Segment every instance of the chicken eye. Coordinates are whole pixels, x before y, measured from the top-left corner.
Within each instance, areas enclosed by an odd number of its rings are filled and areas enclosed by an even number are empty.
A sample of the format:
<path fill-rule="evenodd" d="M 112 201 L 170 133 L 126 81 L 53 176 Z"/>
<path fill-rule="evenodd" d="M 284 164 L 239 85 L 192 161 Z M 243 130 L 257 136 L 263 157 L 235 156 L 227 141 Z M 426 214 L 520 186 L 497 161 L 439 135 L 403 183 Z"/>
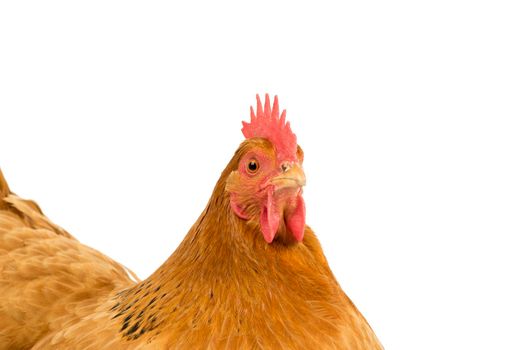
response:
<path fill-rule="evenodd" d="M 259 168 L 259 164 L 257 160 L 253 159 L 249 161 L 247 165 L 247 169 L 250 174 L 252 174 L 256 173 Z"/>

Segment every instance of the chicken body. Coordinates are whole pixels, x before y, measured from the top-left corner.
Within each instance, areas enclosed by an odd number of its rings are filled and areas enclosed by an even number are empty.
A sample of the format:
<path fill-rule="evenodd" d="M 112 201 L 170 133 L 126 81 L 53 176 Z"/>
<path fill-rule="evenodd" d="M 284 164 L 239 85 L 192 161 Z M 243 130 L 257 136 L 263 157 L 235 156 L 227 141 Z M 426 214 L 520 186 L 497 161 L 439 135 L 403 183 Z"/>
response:
<path fill-rule="evenodd" d="M 253 138 L 243 142 L 223 172 L 206 207 L 181 244 L 162 266 L 144 281 L 134 282 L 124 267 L 97 251 L 83 245 L 44 216 L 36 204 L 12 194 L 0 171 L 0 349 L 327 349 L 383 349 L 367 322 L 342 290 L 330 270 L 317 238 L 309 227 L 303 225 L 303 209 L 300 191 L 295 191 L 289 175 L 276 177 L 271 183 L 271 196 L 262 200 L 262 219 L 268 219 L 269 225 L 261 227 L 256 201 L 243 201 L 249 194 L 242 185 L 243 176 L 253 185 L 256 177 L 237 174 L 247 156 L 259 155 L 268 158 L 258 166 L 268 165 L 274 150 L 267 140 Z M 231 188 L 239 191 L 234 201 Z"/>
<path fill-rule="evenodd" d="M 33 203 L 11 194 L 2 199 L 0 214 L 0 330 L 0 349 L 194 349 L 198 348 L 225 349 L 381 349 L 380 345 L 367 323 L 336 283 L 312 231 L 307 227 L 303 243 L 290 249 L 280 246 L 269 246 L 263 241 L 255 239 L 245 241 L 245 237 L 257 237 L 249 232 L 238 232 L 225 240 L 220 236 L 225 228 L 236 232 L 240 223 L 233 217 L 212 215 L 226 210 L 228 202 L 214 195 L 204 212 L 175 253 L 149 278 L 135 285 L 123 267 L 102 254 L 82 244 L 46 219 Z M 220 182 L 215 192 L 220 192 Z"/>
<path fill-rule="evenodd" d="M 101 253 L 82 244 L 65 231 L 48 220 L 34 202 L 22 199 L 10 192 L 0 170 L 0 349 L 30 349 L 36 344 L 50 344 L 51 338 L 58 332 L 79 324 L 83 318 L 98 314 L 96 309 L 110 298 L 117 291 L 129 287 L 134 284 L 123 267 Z M 84 343 L 80 341 L 75 348 L 81 348 Z"/>

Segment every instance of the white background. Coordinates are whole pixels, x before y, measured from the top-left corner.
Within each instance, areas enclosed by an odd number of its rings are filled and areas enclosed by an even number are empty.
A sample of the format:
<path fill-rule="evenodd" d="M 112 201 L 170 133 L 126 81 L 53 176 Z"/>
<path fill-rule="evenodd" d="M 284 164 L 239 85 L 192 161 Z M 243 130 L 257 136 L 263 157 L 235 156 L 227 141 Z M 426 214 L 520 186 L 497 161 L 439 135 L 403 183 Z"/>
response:
<path fill-rule="evenodd" d="M 0 9 L 0 165 L 15 193 L 38 201 L 48 216 L 80 239 L 133 269 L 144 279 L 170 255 L 204 207 L 218 177 L 242 139 L 240 128 L 257 93 L 278 94 L 305 154 L 307 221 L 317 233 L 336 277 L 369 321 L 387 349 L 524 349 L 523 255 L 524 213 L 524 13 L 516 1 L 453 1 L 409 1 L 321 2 L 200 3 L 174 5 L 172 1 L 34 1 L 1 2 Z"/>

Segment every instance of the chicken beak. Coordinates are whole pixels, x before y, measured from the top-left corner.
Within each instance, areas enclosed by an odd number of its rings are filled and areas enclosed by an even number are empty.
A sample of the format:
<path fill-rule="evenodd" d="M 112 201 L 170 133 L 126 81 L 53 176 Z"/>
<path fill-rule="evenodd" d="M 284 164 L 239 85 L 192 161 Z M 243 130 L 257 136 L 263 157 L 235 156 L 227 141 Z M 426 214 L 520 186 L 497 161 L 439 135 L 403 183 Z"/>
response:
<path fill-rule="evenodd" d="M 290 164 L 284 163 L 281 168 L 282 168 L 282 172 L 278 175 L 272 178 L 270 182 L 273 186 L 274 185 L 276 190 L 287 188 L 300 188 L 306 184 L 306 178 L 303 169 L 301 165 L 297 163 Z"/>

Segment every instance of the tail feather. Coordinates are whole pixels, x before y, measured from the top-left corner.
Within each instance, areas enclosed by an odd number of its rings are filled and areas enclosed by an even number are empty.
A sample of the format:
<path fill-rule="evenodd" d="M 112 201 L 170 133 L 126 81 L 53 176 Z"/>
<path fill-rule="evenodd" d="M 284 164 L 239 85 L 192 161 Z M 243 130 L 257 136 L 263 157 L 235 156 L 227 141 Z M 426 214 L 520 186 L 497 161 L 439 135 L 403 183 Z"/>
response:
<path fill-rule="evenodd" d="M 11 193 L 8 185 L 7 182 L 4 177 L 1 168 L 0 170 L 0 198 L 4 198 L 5 197 L 9 194 Z"/>
<path fill-rule="evenodd" d="M 43 228 L 48 229 L 53 231 L 57 234 L 63 236 L 73 239 L 75 238 L 65 230 L 59 226 L 55 224 L 45 216 L 38 205 L 34 201 L 30 200 L 26 200 L 19 197 L 13 194 L 12 194 L 4 198 L 4 202 L 11 205 L 12 208 L 14 209 L 24 218 L 28 225 L 34 228 Z"/>
<path fill-rule="evenodd" d="M 59 235 L 74 239 L 68 232 L 52 222 L 44 215 L 37 203 L 31 200 L 22 199 L 15 194 L 11 192 L 0 168 L 0 210 L 7 210 L 15 213 L 21 217 L 30 226 L 36 228 L 44 228 L 49 229 L 55 232 Z"/>
<path fill-rule="evenodd" d="M 0 210 L 4 210 L 8 209 L 9 205 L 9 204 L 4 201 L 5 197 L 7 197 L 11 192 L 2 172 L 1 168 L 0 170 Z"/>

